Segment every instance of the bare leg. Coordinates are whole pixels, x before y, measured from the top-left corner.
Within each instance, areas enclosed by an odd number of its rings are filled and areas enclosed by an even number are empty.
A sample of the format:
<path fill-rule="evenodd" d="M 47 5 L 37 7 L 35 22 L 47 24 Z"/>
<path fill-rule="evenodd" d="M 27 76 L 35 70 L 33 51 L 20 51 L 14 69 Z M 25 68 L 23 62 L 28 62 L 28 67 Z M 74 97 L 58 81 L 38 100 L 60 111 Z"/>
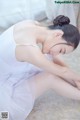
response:
<path fill-rule="evenodd" d="M 46 72 L 42 72 L 38 74 L 33 77 L 29 80 L 29 84 L 32 89 L 32 92 L 35 97 L 36 98 L 37 98 L 41 95 L 46 91 L 50 89 L 52 89 L 59 94 L 66 97 L 77 100 L 80 100 L 80 90 L 79 90 L 75 87 L 71 85 L 62 79 L 52 74 Z"/>

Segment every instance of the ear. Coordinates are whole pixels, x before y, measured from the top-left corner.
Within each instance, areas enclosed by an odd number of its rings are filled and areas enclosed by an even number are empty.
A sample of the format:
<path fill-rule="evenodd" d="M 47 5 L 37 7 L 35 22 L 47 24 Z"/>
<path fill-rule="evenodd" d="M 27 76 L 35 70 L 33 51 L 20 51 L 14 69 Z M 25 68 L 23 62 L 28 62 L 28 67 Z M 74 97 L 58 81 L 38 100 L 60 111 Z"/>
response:
<path fill-rule="evenodd" d="M 63 37 L 61 36 L 65 33 L 61 30 L 54 30 L 53 34 L 56 36 L 58 36 Z"/>

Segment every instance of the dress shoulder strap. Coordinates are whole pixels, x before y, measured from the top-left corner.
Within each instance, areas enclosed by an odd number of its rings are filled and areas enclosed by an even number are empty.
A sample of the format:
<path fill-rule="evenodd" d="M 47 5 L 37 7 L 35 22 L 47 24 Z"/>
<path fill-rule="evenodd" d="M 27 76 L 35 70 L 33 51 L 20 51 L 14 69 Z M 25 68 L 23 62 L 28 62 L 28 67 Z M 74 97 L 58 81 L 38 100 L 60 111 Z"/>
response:
<path fill-rule="evenodd" d="M 40 47 L 36 44 L 28 43 L 24 44 L 26 43 L 22 44 L 15 44 L 19 46 L 22 45 L 27 46 L 31 46 L 39 48 Z"/>

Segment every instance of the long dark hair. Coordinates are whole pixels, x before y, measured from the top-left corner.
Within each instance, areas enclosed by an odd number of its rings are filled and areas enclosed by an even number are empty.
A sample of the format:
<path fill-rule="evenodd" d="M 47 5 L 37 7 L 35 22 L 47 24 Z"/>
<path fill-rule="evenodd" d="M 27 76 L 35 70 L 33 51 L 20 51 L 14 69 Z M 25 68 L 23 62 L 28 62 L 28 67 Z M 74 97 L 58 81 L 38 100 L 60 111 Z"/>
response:
<path fill-rule="evenodd" d="M 62 36 L 65 41 L 67 41 L 67 43 L 75 47 L 73 48 L 76 49 L 80 41 L 80 37 L 79 30 L 78 31 L 77 27 L 73 26 L 75 25 L 70 24 L 70 19 L 67 17 L 63 15 L 60 15 L 56 17 L 53 21 L 53 25 L 48 26 L 48 28 L 52 30 L 55 29 L 59 29 L 63 31 L 64 32 L 63 36 Z"/>

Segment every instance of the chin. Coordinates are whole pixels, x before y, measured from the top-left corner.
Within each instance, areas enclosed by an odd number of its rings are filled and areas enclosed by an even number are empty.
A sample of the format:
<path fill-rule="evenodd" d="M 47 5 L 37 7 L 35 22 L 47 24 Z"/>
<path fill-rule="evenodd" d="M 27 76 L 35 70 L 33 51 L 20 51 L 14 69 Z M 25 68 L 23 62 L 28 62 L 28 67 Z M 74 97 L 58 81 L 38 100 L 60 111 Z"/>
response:
<path fill-rule="evenodd" d="M 45 54 L 45 52 L 46 51 L 42 50 L 42 53 Z"/>
<path fill-rule="evenodd" d="M 42 53 L 45 54 L 49 53 L 47 51 L 42 49 Z"/>

